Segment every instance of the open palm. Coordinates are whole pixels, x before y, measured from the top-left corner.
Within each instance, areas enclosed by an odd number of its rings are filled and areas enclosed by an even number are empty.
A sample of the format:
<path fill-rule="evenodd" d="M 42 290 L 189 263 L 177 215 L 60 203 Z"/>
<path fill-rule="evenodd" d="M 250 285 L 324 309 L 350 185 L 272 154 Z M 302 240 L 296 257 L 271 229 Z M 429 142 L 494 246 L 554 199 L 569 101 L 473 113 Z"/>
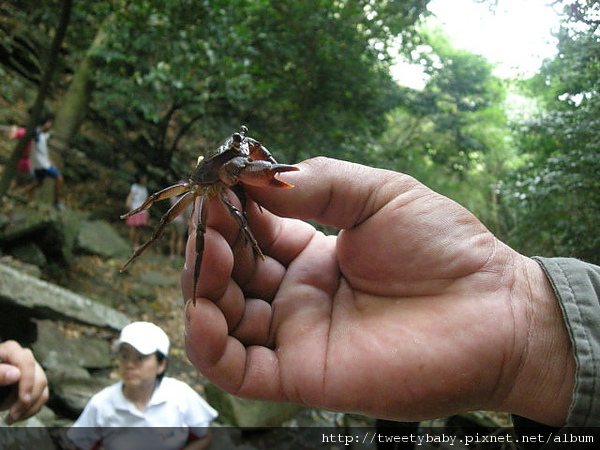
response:
<path fill-rule="evenodd" d="M 247 208 L 251 227 L 267 259 L 257 258 L 227 213 L 215 206 L 210 212 L 204 261 L 196 294 L 196 304 L 188 303 L 186 311 L 187 348 L 190 359 L 209 380 L 234 394 L 251 398 L 295 403 L 403 420 L 420 420 L 472 409 L 509 409 L 527 340 L 527 296 L 514 294 L 528 291 L 514 275 L 531 270 L 533 263 L 501 243 L 468 211 L 405 175 L 322 158 L 300 164 L 301 171 L 285 177 L 297 187 L 289 190 L 253 189 L 250 194 L 264 209 L 251 202 Z M 181 277 L 185 299 L 191 299 L 194 232 L 188 245 L 188 264 Z M 327 236 L 299 218 L 342 229 L 337 236 Z"/>

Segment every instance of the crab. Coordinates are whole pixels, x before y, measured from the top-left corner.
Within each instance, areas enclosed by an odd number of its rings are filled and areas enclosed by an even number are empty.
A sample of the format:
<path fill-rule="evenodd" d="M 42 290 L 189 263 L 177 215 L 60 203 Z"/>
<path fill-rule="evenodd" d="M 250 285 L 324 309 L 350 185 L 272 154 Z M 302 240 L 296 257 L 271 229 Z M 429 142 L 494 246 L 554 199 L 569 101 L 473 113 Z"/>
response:
<path fill-rule="evenodd" d="M 167 225 L 186 210 L 190 204 L 194 206 L 197 217 L 195 265 L 193 275 L 193 300 L 195 304 L 196 289 L 202 263 L 209 198 L 217 197 L 237 223 L 242 232 L 246 242 L 251 244 L 255 254 L 264 260 L 265 258 L 249 226 L 246 214 L 246 195 L 243 184 L 262 187 L 290 188 L 294 186 L 275 178 L 278 173 L 300 170 L 295 166 L 277 163 L 269 151 L 258 141 L 247 135 L 247 127 L 241 126 L 240 131 L 233 134 L 216 150 L 215 154 L 207 158 L 200 157 L 196 167 L 188 181 L 175 184 L 150 195 L 142 205 L 122 215 L 120 219 L 125 219 L 141 211 L 149 209 L 155 202 L 180 195 L 178 200 L 164 215 L 158 223 L 150 239 L 136 249 L 120 269 L 121 273 L 150 246 L 158 241 Z M 228 191 L 232 191 L 239 200 L 242 209 L 237 208 L 228 197 Z M 199 202 L 194 201 L 199 198 Z"/>

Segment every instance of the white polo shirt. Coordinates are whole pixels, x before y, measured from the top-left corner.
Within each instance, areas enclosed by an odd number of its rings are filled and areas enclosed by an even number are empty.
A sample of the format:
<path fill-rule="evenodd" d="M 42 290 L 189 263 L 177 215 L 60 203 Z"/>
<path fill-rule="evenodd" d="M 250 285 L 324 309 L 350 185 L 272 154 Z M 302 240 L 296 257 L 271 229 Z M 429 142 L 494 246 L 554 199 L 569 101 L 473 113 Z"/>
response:
<path fill-rule="evenodd" d="M 148 191 L 146 186 L 135 183 L 131 184 L 130 192 L 132 193 L 131 206 L 132 209 L 138 208 L 140 206 L 145 202 L 148 197 Z"/>
<path fill-rule="evenodd" d="M 217 411 L 213 408 L 188 385 L 176 379 L 165 377 L 155 390 L 145 410 L 140 412 L 123 394 L 121 381 L 104 389 L 91 398 L 81 415 L 68 432 L 68 436 L 80 449 L 87 450 L 102 446 L 105 450 L 144 449 L 177 450 L 182 448 L 186 443 L 190 434 L 200 437 L 204 436 L 209 425 L 218 415 Z M 147 428 L 140 431 L 140 427 Z"/>
<path fill-rule="evenodd" d="M 49 157 L 48 145 L 48 141 L 50 134 L 47 132 L 38 132 L 37 136 L 34 139 L 34 147 L 33 151 L 31 155 L 31 161 L 33 169 L 47 169 L 51 167 L 51 163 Z"/>

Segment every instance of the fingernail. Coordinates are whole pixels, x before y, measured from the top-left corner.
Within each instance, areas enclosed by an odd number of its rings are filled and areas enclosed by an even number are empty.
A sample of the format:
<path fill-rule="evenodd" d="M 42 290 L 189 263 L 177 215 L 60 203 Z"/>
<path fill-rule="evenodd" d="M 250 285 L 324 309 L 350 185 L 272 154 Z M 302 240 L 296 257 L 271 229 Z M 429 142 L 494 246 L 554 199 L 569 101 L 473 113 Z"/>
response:
<path fill-rule="evenodd" d="M 193 300 L 189 299 L 185 302 L 184 307 L 184 320 L 186 323 L 190 321 L 191 317 L 190 316 L 189 308 L 192 307 L 189 305 L 193 302 L 191 301 Z"/>
<path fill-rule="evenodd" d="M 4 380 L 3 384 L 8 385 L 14 384 L 19 381 L 20 373 L 19 369 L 16 368 L 16 367 L 10 366 L 4 371 Z"/>

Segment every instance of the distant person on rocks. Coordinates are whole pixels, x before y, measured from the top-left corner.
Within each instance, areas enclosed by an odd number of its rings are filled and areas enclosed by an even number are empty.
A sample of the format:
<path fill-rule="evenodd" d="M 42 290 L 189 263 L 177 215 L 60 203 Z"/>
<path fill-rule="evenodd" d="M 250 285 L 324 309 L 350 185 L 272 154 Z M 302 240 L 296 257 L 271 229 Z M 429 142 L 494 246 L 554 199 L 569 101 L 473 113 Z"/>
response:
<path fill-rule="evenodd" d="M 126 205 L 129 210 L 131 210 L 141 206 L 148 197 L 147 183 L 148 181 L 147 175 L 141 173 L 136 176 L 136 180 L 131 186 L 129 193 L 126 199 Z M 139 246 L 139 231 L 140 227 L 148 226 L 148 211 L 144 210 L 139 212 L 134 215 L 127 218 L 126 223 L 130 228 L 130 238 L 132 246 L 136 250 Z"/>
<path fill-rule="evenodd" d="M 27 418 L 36 414 L 48 399 L 49 393 L 47 380 L 44 372 L 30 350 L 22 347 L 15 341 L 10 340 L 0 343 L 0 412 L 8 409 L 8 413 L 4 418 L 4 422 L 9 425 Z"/>
<path fill-rule="evenodd" d="M 209 448 L 211 442 L 210 423 L 219 414 L 199 394 L 186 384 L 173 378 L 164 377 L 170 343 L 165 331 L 150 322 L 135 322 L 124 327 L 116 344 L 121 381 L 102 390 L 91 398 L 81 415 L 66 435 L 78 449 L 133 450 L 139 449 L 148 450 L 157 449 L 164 450 L 199 450 Z"/>
<path fill-rule="evenodd" d="M 52 163 L 49 156 L 48 142 L 50 135 L 50 130 L 53 125 L 53 116 L 47 116 L 41 121 L 41 125 L 36 130 L 34 141 L 33 150 L 31 156 L 31 162 L 38 188 L 42 186 L 44 181 L 48 177 L 54 179 L 54 204 L 57 209 L 64 210 L 64 205 L 61 201 L 61 192 L 64 181 L 61 174 Z"/>
<path fill-rule="evenodd" d="M 32 142 L 30 141 L 21 154 L 17 166 L 17 172 L 15 180 L 15 186 L 28 186 L 30 191 L 35 186 L 33 183 L 33 170 L 31 164 L 31 159 L 30 159 L 32 147 Z M 12 140 L 17 140 L 22 138 L 26 132 L 25 128 L 14 125 L 10 129 L 8 137 Z"/>

